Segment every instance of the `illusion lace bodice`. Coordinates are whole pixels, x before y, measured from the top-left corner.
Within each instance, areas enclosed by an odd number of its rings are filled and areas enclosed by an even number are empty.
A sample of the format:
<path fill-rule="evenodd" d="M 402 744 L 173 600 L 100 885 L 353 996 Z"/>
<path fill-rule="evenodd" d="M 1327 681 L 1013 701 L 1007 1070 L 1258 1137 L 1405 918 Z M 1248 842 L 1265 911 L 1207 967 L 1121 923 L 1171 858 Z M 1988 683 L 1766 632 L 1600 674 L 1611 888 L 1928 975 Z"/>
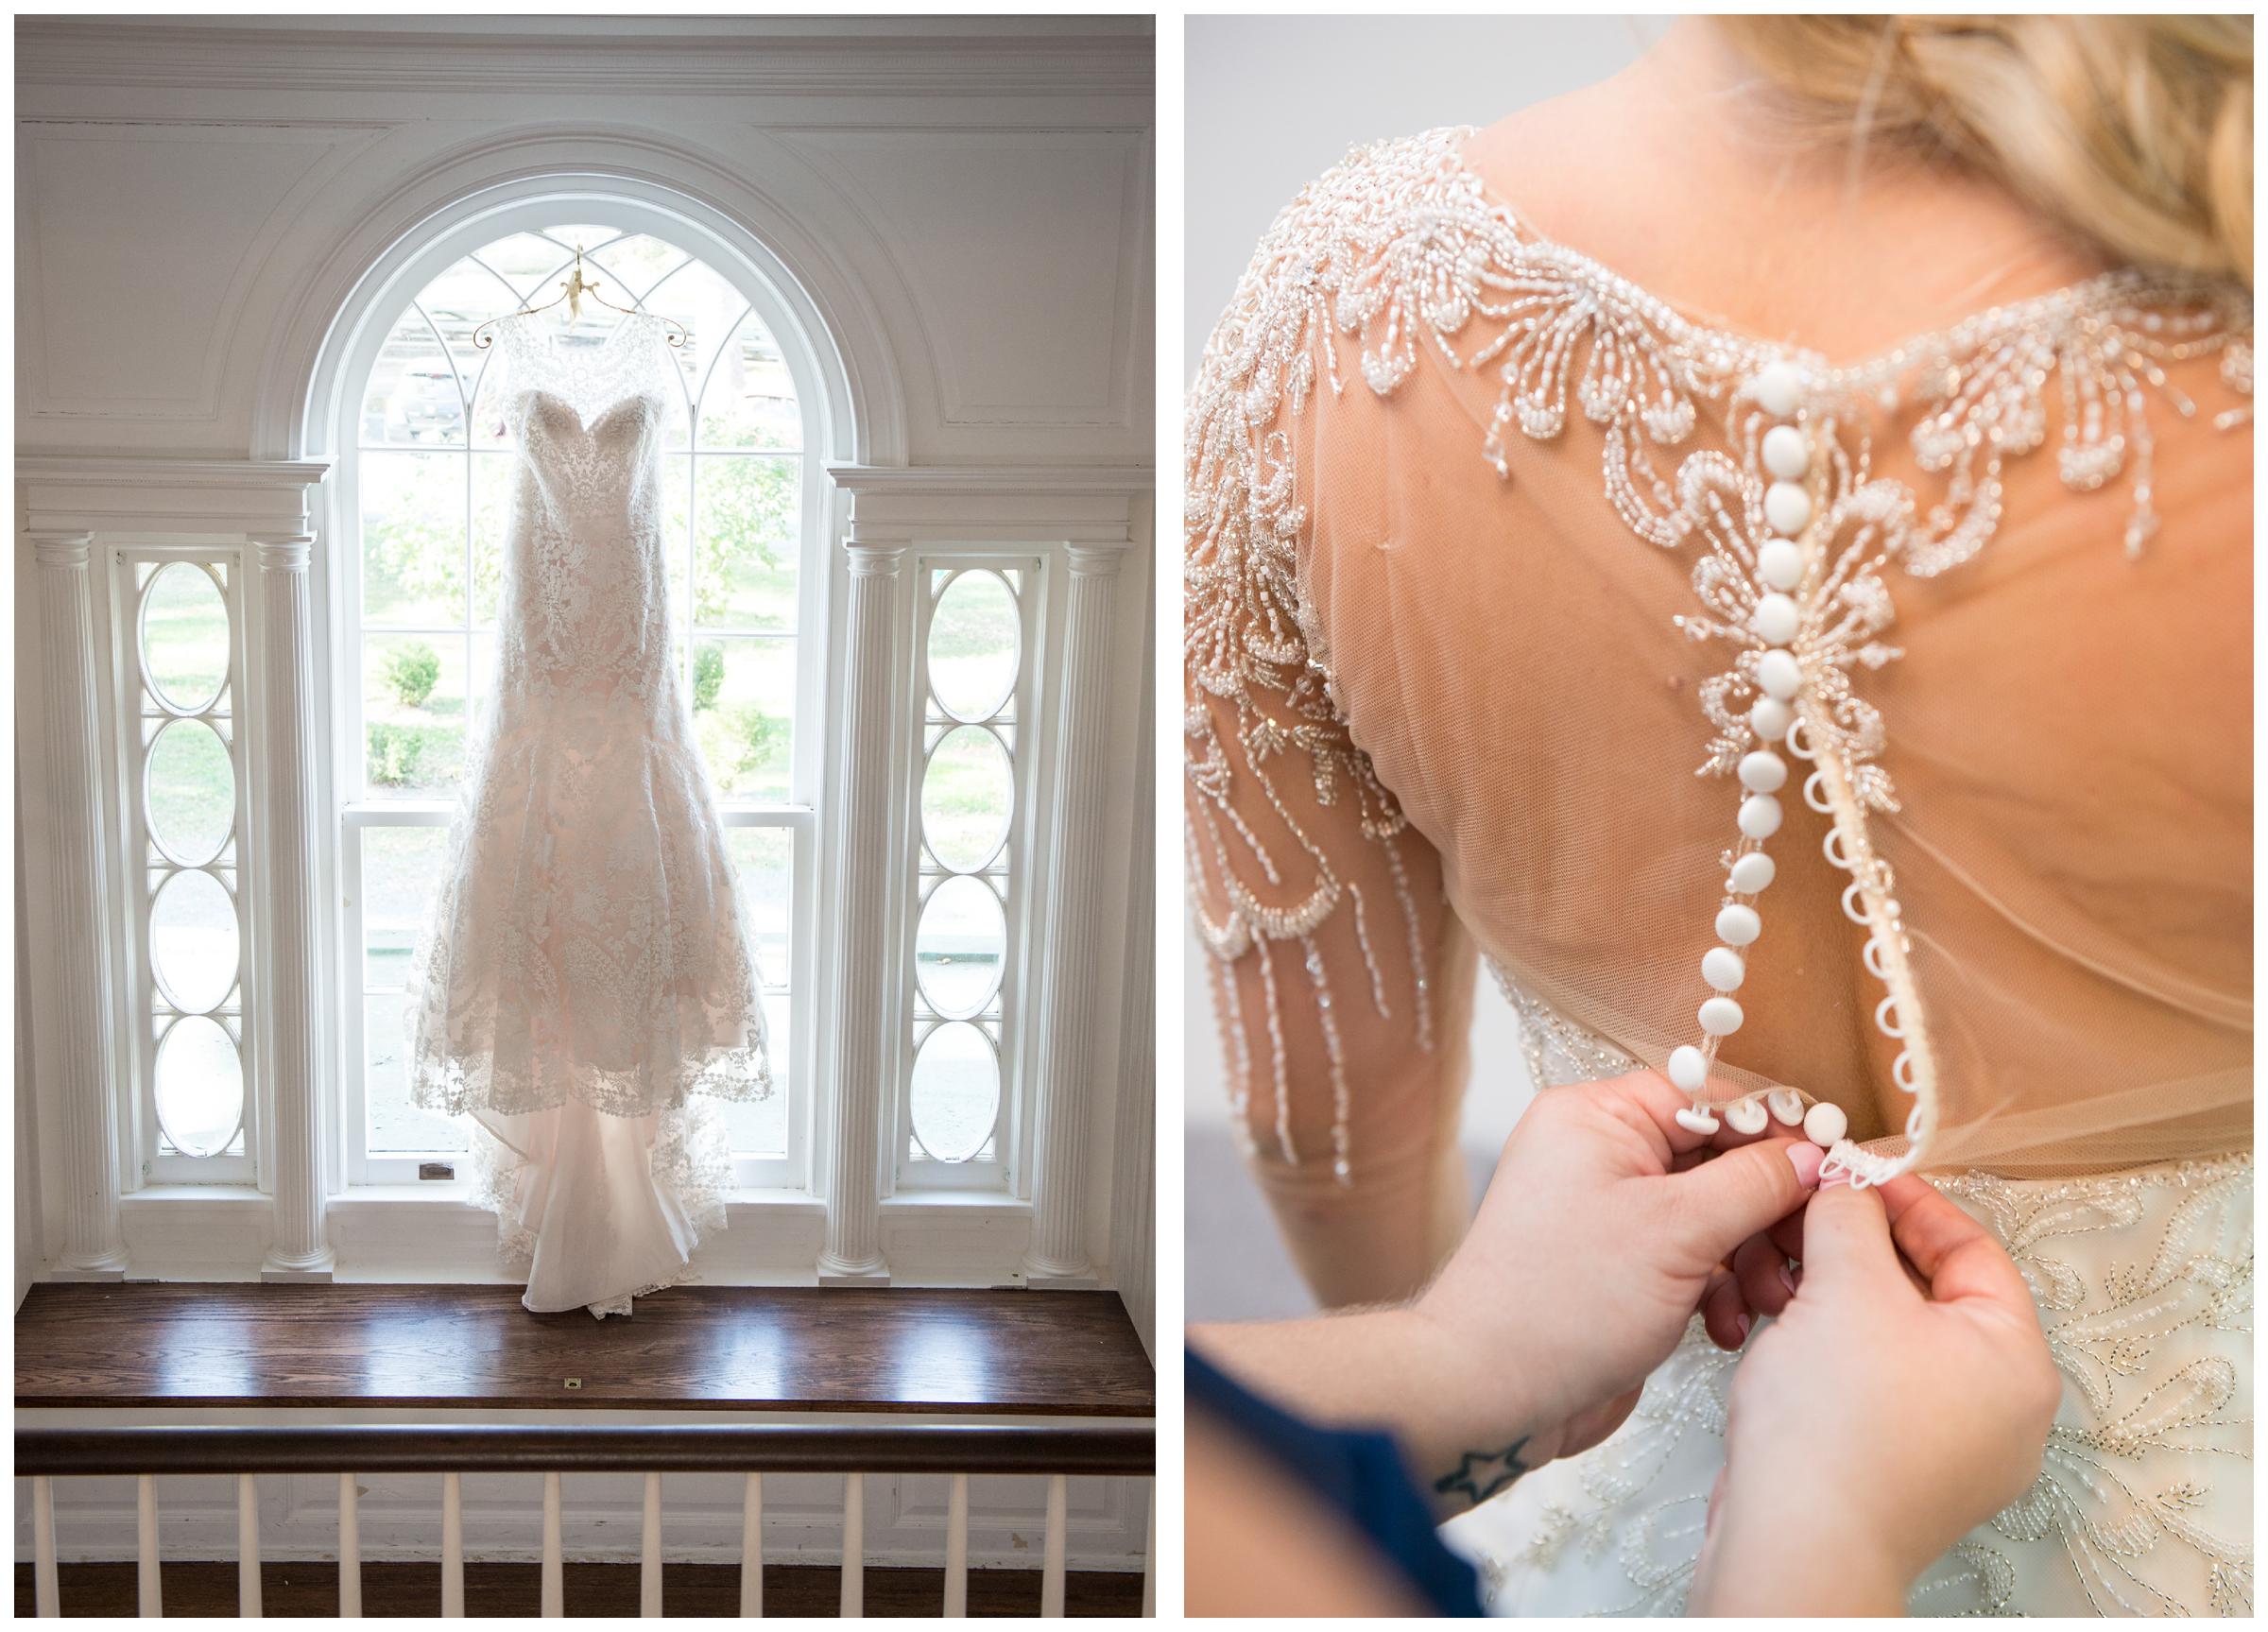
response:
<path fill-rule="evenodd" d="M 2249 463 L 2228 428 L 2246 418 L 2251 373 L 2249 300 L 2225 286 L 2129 270 L 1981 312 L 1855 364 L 1705 323 L 1523 223 L 1465 163 L 1466 131 L 1444 130 L 1356 152 L 1281 214 L 1212 337 L 1188 408 L 1186 717 L 1193 886 L 1228 1042 L 1231 1089 L 1266 1160 L 1355 1182 L 1420 1162 L 1442 1119 L 1376 1103 L 1451 1068 L 1475 946 L 1546 1007 L 1736 1116 L 1774 1089 L 1836 1104 L 1850 1126 L 1830 1159 L 1870 1181 L 1915 1164 L 2051 1171 L 2221 1151 L 2248 1139 L 2250 1082 Z"/>
<path fill-rule="evenodd" d="M 1830 1106 L 1830 1160 L 1864 1183 L 1915 1168 L 1990 1226 L 2031 1279 L 2068 1391 L 2040 1482 L 1924 1578 L 1916 1609 L 2042 1613 L 2250 1611 L 2251 465 L 2244 438 L 2253 368 L 2249 291 L 2131 269 L 1981 311 L 1855 363 L 1702 320 L 1529 225 L 1475 173 L 1453 129 L 1357 150 L 1279 215 L 1212 336 L 1186 411 L 1185 808 L 1194 918 L 1212 975 L 1236 1120 L 1290 1227 L 1346 1252 L 1424 1206 L 1456 1126 L 1475 967 L 1486 961 L 1514 1005 L 1537 1088 L 1655 1068 L 1690 1091 L 1702 1120 Z M 1491 1577 L 1499 1607 L 1531 1614 L 1681 1609 L 1722 1446 L 1727 1357 L 1695 1330 L 1614 1438 L 1536 1473 L 1452 1526 Z M 1864 1468 L 1864 1428 L 1833 1452 Z"/>
<path fill-rule="evenodd" d="M 627 317 L 601 341 L 570 349 L 524 317 L 499 325 L 502 403 L 521 453 L 507 536 L 495 700 L 473 748 L 435 919 L 415 960 L 411 988 L 413 1095 L 421 1106 L 526 1113 L 574 1101 L 613 1115 L 641 1115 L 679 1105 L 690 1092 L 743 1100 L 771 1090 L 758 978 L 708 775 L 691 732 L 670 627 L 659 450 L 676 386 L 658 319 Z"/>

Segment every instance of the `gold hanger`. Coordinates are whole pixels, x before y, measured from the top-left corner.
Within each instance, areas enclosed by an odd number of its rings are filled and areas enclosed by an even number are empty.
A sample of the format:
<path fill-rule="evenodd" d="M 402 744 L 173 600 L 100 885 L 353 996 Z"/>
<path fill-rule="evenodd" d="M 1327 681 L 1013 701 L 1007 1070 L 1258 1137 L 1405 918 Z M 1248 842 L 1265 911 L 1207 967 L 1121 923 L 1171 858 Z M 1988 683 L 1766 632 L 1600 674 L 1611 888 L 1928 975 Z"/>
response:
<path fill-rule="evenodd" d="M 564 302 L 569 303 L 571 319 L 579 318 L 581 300 L 589 298 L 596 304 L 628 315 L 639 315 L 635 309 L 603 300 L 595 292 L 603 283 L 585 279 L 583 268 L 584 251 L 576 245 L 575 264 L 569 278 L 560 283 L 561 295 L 541 304 L 524 307 L 507 317 L 528 316 Z M 674 318 L 662 318 L 669 330 L 664 338 L 671 347 L 682 347 L 689 340 L 689 331 Z M 493 343 L 493 335 L 487 333 L 505 318 L 486 320 L 473 331 L 472 343 L 475 349 L 486 349 Z"/>

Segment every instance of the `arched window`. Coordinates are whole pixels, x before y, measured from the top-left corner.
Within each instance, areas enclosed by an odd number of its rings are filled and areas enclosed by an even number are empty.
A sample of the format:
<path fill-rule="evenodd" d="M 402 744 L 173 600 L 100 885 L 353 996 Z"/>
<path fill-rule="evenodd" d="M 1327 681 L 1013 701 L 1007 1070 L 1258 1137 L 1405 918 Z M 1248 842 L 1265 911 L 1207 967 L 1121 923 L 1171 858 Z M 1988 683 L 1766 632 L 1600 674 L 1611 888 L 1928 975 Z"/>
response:
<path fill-rule="evenodd" d="M 601 300 L 675 318 L 690 335 L 677 354 L 682 391 L 664 438 L 663 467 L 675 650 L 698 744 L 717 789 L 764 973 L 779 1093 L 728 1111 L 743 1184 L 799 1183 L 808 1116 L 799 1005 L 809 991 L 812 849 L 820 757 L 813 711 L 824 593 L 817 407 L 801 338 L 756 273 L 684 249 L 626 204 L 606 223 L 525 205 L 438 243 L 397 283 L 418 292 L 359 352 L 354 423 L 340 438 L 340 506 L 355 535 L 339 545 L 336 786 L 341 804 L 350 1087 L 344 1103 L 350 1183 L 405 1180 L 465 1149 L 464 1128 L 407 1103 L 403 985 L 413 946 L 430 913 L 469 735 L 493 687 L 504 544 L 518 461 L 491 380 L 493 352 L 472 343 L 481 323 L 556 297 L 578 252 Z M 598 344 L 622 316 L 587 300 L 577 319 L 562 305 L 532 320 L 560 324 L 564 345 Z"/>

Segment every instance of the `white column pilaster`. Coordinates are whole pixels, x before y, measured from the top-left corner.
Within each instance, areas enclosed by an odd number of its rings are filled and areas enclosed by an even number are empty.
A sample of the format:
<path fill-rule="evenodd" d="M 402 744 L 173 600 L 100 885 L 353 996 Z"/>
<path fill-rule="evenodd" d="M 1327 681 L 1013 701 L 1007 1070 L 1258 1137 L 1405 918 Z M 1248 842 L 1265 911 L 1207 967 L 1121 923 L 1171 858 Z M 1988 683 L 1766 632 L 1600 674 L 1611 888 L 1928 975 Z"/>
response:
<path fill-rule="evenodd" d="M 65 1238 L 53 1275 L 60 1280 L 118 1280 L 126 1273 L 127 1257 L 120 1218 L 112 971 L 103 945 L 109 902 L 102 847 L 103 810 L 97 680 L 94 646 L 91 533 L 80 531 L 32 531 L 44 662 L 45 782 L 53 813 L 49 921 L 43 926 L 40 957 L 55 969 L 58 1025 L 49 1055 L 58 1072 L 62 1122 Z"/>
<path fill-rule="evenodd" d="M 1031 1238 L 1022 1267 L 1030 1284 L 1091 1285 L 1095 1276 L 1084 1243 L 1087 1187 L 1083 1181 L 1089 1142 L 1090 1087 L 1096 1067 L 1095 1024 L 1105 1000 L 1095 978 L 1103 927 L 1097 920 L 1105 831 L 1115 584 L 1125 543 L 1071 545 L 1061 699 L 1056 726 L 1053 819 L 1057 836 L 1046 938 L 1053 965 L 1045 988 Z"/>
<path fill-rule="evenodd" d="M 315 810 L 311 691 L 314 662 L 311 595 L 308 579 L 310 535 L 282 532 L 250 536 L 257 558 L 261 636 L 261 754 L 267 817 L 255 859 L 265 883 L 266 951 L 264 989 L 273 1158 L 273 1234 L 261 1275 L 265 1280 L 329 1280 L 335 1262 L 324 1229 L 320 1132 L 321 1061 L 317 1032 L 316 869 L 312 837 Z"/>
<path fill-rule="evenodd" d="M 816 1270 L 821 1284 L 886 1282 L 889 1273 L 881 1250 L 878 1171 L 885 1039 L 882 1034 L 889 916 L 891 764 L 898 703 L 896 641 L 906 540 L 863 540 L 854 533 L 850 541 L 843 796 L 845 799 L 844 848 L 839 863 L 836 1067 L 826 1237 Z"/>

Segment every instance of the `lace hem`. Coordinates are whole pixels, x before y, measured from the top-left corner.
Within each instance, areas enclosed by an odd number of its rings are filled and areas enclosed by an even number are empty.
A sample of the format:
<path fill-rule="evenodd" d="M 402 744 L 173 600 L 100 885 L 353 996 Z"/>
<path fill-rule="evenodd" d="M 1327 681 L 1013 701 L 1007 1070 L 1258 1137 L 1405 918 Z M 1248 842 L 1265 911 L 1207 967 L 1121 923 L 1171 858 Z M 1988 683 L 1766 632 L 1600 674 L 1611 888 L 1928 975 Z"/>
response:
<path fill-rule="evenodd" d="M 578 1102 L 610 1116 L 633 1116 L 681 1109 L 696 1098 L 749 1104 L 768 1099 L 775 1091 L 763 1027 L 757 1025 L 751 1041 L 680 1059 L 665 1093 L 653 1092 L 654 1073 L 642 1067 L 620 1072 L 586 1065 L 568 1066 L 563 1086 L 558 1068 L 524 1070 L 498 1066 L 493 1052 L 458 1058 L 416 1061 L 413 1068 L 409 1100 L 418 1108 L 454 1116 L 483 1108 L 502 1114 L 529 1114 Z"/>

